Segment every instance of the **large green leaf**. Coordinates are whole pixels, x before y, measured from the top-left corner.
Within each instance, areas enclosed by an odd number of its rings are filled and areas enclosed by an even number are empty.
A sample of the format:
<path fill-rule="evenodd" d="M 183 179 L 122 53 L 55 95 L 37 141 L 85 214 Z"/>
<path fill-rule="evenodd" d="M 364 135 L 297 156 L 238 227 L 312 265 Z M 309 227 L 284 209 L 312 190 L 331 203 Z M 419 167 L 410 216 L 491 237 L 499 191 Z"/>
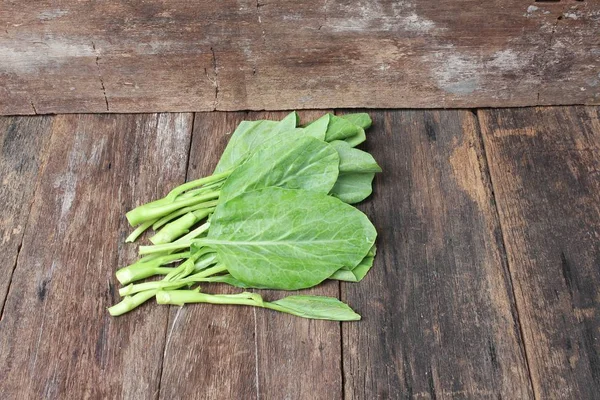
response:
<path fill-rule="evenodd" d="M 360 263 L 375 241 L 376 235 L 375 228 L 363 213 L 333 197 L 315 192 L 270 187 L 251 192 L 247 192 L 219 205 L 215 211 L 207 238 L 196 241 L 197 245 L 207 245 L 216 250 L 219 259 L 233 277 L 248 285 L 290 290 L 311 287 L 319 283 L 344 266 L 352 268 Z"/>
<path fill-rule="evenodd" d="M 274 140 L 274 143 L 266 143 L 259 147 L 246 161 L 233 171 L 226 181 L 221 190 L 219 201 L 224 202 L 242 193 L 270 186 L 276 186 L 291 189 L 304 189 L 327 194 L 335 184 L 338 174 L 339 156 L 335 148 L 324 142 L 309 136 L 296 136 L 297 131 L 292 134 L 283 133 L 279 140 Z"/>
<path fill-rule="evenodd" d="M 260 120 L 258 121 L 242 121 L 232 135 L 227 146 L 224 151 L 214 173 L 223 172 L 236 167 L 253 151 L 263 143 L 267 142 L 271 139 L 276 137 L 281 133 L 294 129 L 298 123 L 298 116 L 296 112 L 292 112 L 281 121 Z"/>

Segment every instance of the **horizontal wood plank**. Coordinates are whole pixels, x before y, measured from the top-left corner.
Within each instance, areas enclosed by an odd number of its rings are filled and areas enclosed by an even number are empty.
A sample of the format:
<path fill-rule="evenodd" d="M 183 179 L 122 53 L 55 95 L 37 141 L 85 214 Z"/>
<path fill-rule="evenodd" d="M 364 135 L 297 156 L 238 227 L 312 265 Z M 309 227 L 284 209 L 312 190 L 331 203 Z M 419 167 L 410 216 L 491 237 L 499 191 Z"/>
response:
<path fill-rule="evenodd" d="M 78 115 L 53 117 L 50 140 L 47 145 L 48 159 L 41 173 L 22 247 L 0 324 L 0 394 L 6 399 L 39 398 L 52 399 L 75 398 L 118 398 L 147 399 L 157 396 L 166 329 L 168 307 L 144 306 L 134 312 L 118 318 L 110 317 L 106 308 L 117 301 L 115 269 L 134 260 L 136 249 L 133 245 L 124 246 L 124 240 L 130 230 L 123 213 L 137 204 L 166 194 L 168 188 L 184 179 L 193 114 L 147 114 L 143 115 Z M 25 123 L 20 128 L 29 129 Z"/>
<path fill-rule="evenodd" d="M 523 2 L 518 0 L 464 1 L 443 0 L 369 1 L 356 2 L 323 0 L 263 2 L 253 0 L 213 2 L 164 1 L 104 2 L 91 3 L 71 0 L 56 3 L 45 1 L 4 2 L 0 9 L 0 114 L 237 110 L 268 110 L 345 107 L 411 108 L 512 106 L 550 104 L 600 104 L 600 3 L 596 1 Z"/>
<path fill-rule="evenodd" d="M 361 205 L 378 229 L 378 251 L 374 266 L 362 282 L 342 285 L 343 299 L 364 316 L 360 323 L 342 325 L 345 397 L 353 399 L 424 398 L 529 399 L 532 393 L 520 335 L 497 217 L 475 117 L 468 111 L 392 111 L 372 113 L 375 125 L 369 132 L 366 147 L 379 162 L 384 172 L 374 179 L 374 197 Z"/>
<path fill-rule="evenodd" d="M 595 399 L 600 392 L 600 281 L 600 109 L 591 107 L 554 107 L 507 110 L 484 110 L 479 112 L 492 178 L 500 215 L 533 384 L 537 399 Z"/>

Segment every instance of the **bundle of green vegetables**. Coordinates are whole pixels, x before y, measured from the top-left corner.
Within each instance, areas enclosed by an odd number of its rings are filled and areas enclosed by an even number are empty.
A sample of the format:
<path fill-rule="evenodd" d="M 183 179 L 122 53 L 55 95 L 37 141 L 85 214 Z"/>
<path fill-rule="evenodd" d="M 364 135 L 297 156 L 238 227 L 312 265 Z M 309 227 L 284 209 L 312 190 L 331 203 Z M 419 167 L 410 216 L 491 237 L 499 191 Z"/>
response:
<path fill-rule="evenodd" d="M 270 302 L 264 301 L 258 293 L 246 291 L 238 294 L 208 294 L 193 286 L 203 282 L 219 282 L 241 288 L 295 290 L 309 288 L 329 279 L 359 282 L 374 263 L 376 230 L 364 214 L 349 204 L 360 202 L 371 194 L 374 175 L 382 170 L 371 155 L 354 147 L 366 140 L 365 130 L 372 124 L 368 114 L 361 113 L 338 116 L 328 114 L 300 128 L 297 113 L 293 112 L 280 121 L 262 120 L 241 122 L 231 137 L 213 175 L 186 183 L 174 189 L 163 198 L 140 206 L 127 213 L 129 224 L 137 227 L 126 241 L 134 241 L 151 226 L 156 233 L 149 239 L 154 245 L 140 246 L 140 260 L 115 272 L 118 280 L 124 286 L 119 291 L 123 301 L 109 308 L 110 315 L 122 315 L 153 297 L 161 304 L 207 303 L 248 305 L 267 308 L 308 318 L 338 320 L 357 320 L 361 317 L 339 299 L 321 296 L 294 295 Z M 162 280 L 138 281 L 161 274 Z"/>

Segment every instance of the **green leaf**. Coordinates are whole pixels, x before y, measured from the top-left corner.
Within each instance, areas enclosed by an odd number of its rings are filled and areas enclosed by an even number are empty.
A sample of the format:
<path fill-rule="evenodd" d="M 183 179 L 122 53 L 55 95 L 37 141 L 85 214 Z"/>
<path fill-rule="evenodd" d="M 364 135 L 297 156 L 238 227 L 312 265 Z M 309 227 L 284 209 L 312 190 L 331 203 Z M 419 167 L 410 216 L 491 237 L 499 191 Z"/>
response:
<path fill-rule="evenodd" d="M 289 296 L 273 302 L 265 303 L 264 306 L 278 311 L 284 312 L 305 318 L 330 320 L 339 321 L 352 321 L 361 319 L 360 315 L 355 312 L 347 305 L 336 298 L 320 296 L 296 295 Z"/>
<path fill-rule="evenodd" d="M 326 136 L 327 129 L 330 121 L 330 114 L 325 114 L 325 115 L 307 125 L 304 129 L 308 135 L 315 137 L 324 141 Z"/>
<path fill-rule="evenodd" d="M 281 133 L 294 129 L 298 123 L 298 116 L 296 112 L 292 112 L 281 121 L 271 121 L 267 120 L 251 121 L 242 121 L 232 135 L 227 146 L 224 151 L 214 173 L 224 172 L 236 167 L 257 147 L 266 142 L 276 137 Z"/>
<path fill-rule="evenodd" d="M 225 265 L 232 276 L 248 285 L 290 290 L 311 287 L 323 281 L 344 266 L 353 267 L 359 264 L 375 241 L 376 229 L 362 212 L 328 195 L 302 190 L 294 190 L 271 187 L 245 193 L 219 205 L 212 218 L 208 237 L 195 242 L 200 245 L 206 245 L 216 250 L 220 262 Z"/>
<path fill-rule="evenodd" d="M 337 140 L 330 143 L 335 149 L 338 152 L 340 160 L 339 169 L 340 173 L 355 172 L 375 173 L 382 171 L 380 167 L 372 156 L 372 155 L 364 151 L 352 147 L 346 142 Z"/>
<path fill-rule="evenodd" d="M 371 126 L 372 122 L 372 121 L 368 113 L 353 113 L 349 114 L 341 115 L 340 117 L 347 120 L 355 125 L 359 126 L 363 129 L 367 129 Z"/>
<path fill-rule="evenodd" d="M 270 143 L 264 144 L 230 175 L 221 189 L 220 202 L 224 202 L 242 193 L 270 186 L 284 187 L 290 189 L 304 189 L 327 194 L 333 187 L 337 179 L 338 173 L 339 156 L 335 148 L 324 142 L 309 136 L 293 136 L 285 133 L 283 139 Z"/>
<path fill-rule="evenodd" d="M 358 282 L 362 280 L 366 275 L 373 265 L 376 249 L 374 244 L 367 254 L 363 259 L 357 266 L 350 270 L 345 269 L 341 269 L 335 272 L 330 278 L 331 279 L 347 281 L 352 282 Z"/>
<path fill-rule="evenodd" d="M 357 203 L 368 197 L 372 192 L 372 182 L 376 172 L 381 172 L 381 168 L 370 154 L 361 150 L 352 147 L 344 141 L 334 141 L 330 143 L 337 151 L 340 157 L 339 174 L 338 178 L 330 194 L 349 204 Z"/>
<path fill-rule="evenodd" d="M 354 147 L 366 141 L 366 135 L 364 129 L 360 128 L 357 134 L 353 136 L 344 139 L 344 141 L 350 145 L 352 147 Z"/>
<path fill-rule="evenodd" d="M 342 140 L 353 136 L 359 133 L 360 128 L 344 118 L 338 117 L 332 114 L 329 114 L 330 120 L 327 130 L 325 139 L 328 143 L 334 140 Z"/>
<path fill-rule="evenodd" d="M 367 198 L 372 192 L 372 183 L 375 173 L 345 173 L 339 175 L 335 185 L 331 190 L 330 194 L 349 204 L 355 204 Z"/>

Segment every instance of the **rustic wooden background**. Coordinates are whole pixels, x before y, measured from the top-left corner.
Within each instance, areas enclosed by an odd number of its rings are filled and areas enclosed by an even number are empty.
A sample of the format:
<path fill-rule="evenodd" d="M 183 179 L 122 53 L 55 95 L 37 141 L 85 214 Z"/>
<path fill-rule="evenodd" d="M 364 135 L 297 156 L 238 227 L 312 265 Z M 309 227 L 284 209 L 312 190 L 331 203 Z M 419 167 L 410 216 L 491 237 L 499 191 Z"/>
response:
<path fill-rule="evenodd" d="M 363 107 L 396 108 L 437 108 L 574 104 L 600 104 L 600 0 L 523 1 L 519 0 L 359 0 L 266 1 L 262 0 L 190 1 L 179 0 L 87 1 L 4 1 L 0 5 L 0 115 L 20 114 L 191 111 Z"/>
<path fill-rule="evenodd" d="M 242 118 L 281 117 L 283 113 L 230 112 L 120 115 L 79 115 L 0 117 L 0 177 L 0 255 L 0 392 L 2 399 L 124 398 L 129 399 L 446 399 L 597 399 L 600 392 L 600 244 L 600 107 L 581 106 L 486 110 L 423 110 L 371 111 L 375 123 L 365 144 L 386 171 L 376 177 L 374 196 L 360 205 L 379 229 L 378 256 L 365 280 L 357 284 L 326 283 L 311 292 L 341 297 L 363 315 L 363 321 L 352 323 L 313 321 L 260 309 L 206 305 L 170 307 L 150 303 L 120 318 L 111 318 L 105 308 L 117 301 L 115 270 L 134 259 L 136 246 L 122 243 L 130 230 L 123 213 L 136 205 L 164 195 L 172 185 L 210 173 L 226 143 L 227 135 Z M 322 112 L 304 111 L 302 118 L 314 117 Z M 216 284 L 206 290 L 224 290 Z"/>

